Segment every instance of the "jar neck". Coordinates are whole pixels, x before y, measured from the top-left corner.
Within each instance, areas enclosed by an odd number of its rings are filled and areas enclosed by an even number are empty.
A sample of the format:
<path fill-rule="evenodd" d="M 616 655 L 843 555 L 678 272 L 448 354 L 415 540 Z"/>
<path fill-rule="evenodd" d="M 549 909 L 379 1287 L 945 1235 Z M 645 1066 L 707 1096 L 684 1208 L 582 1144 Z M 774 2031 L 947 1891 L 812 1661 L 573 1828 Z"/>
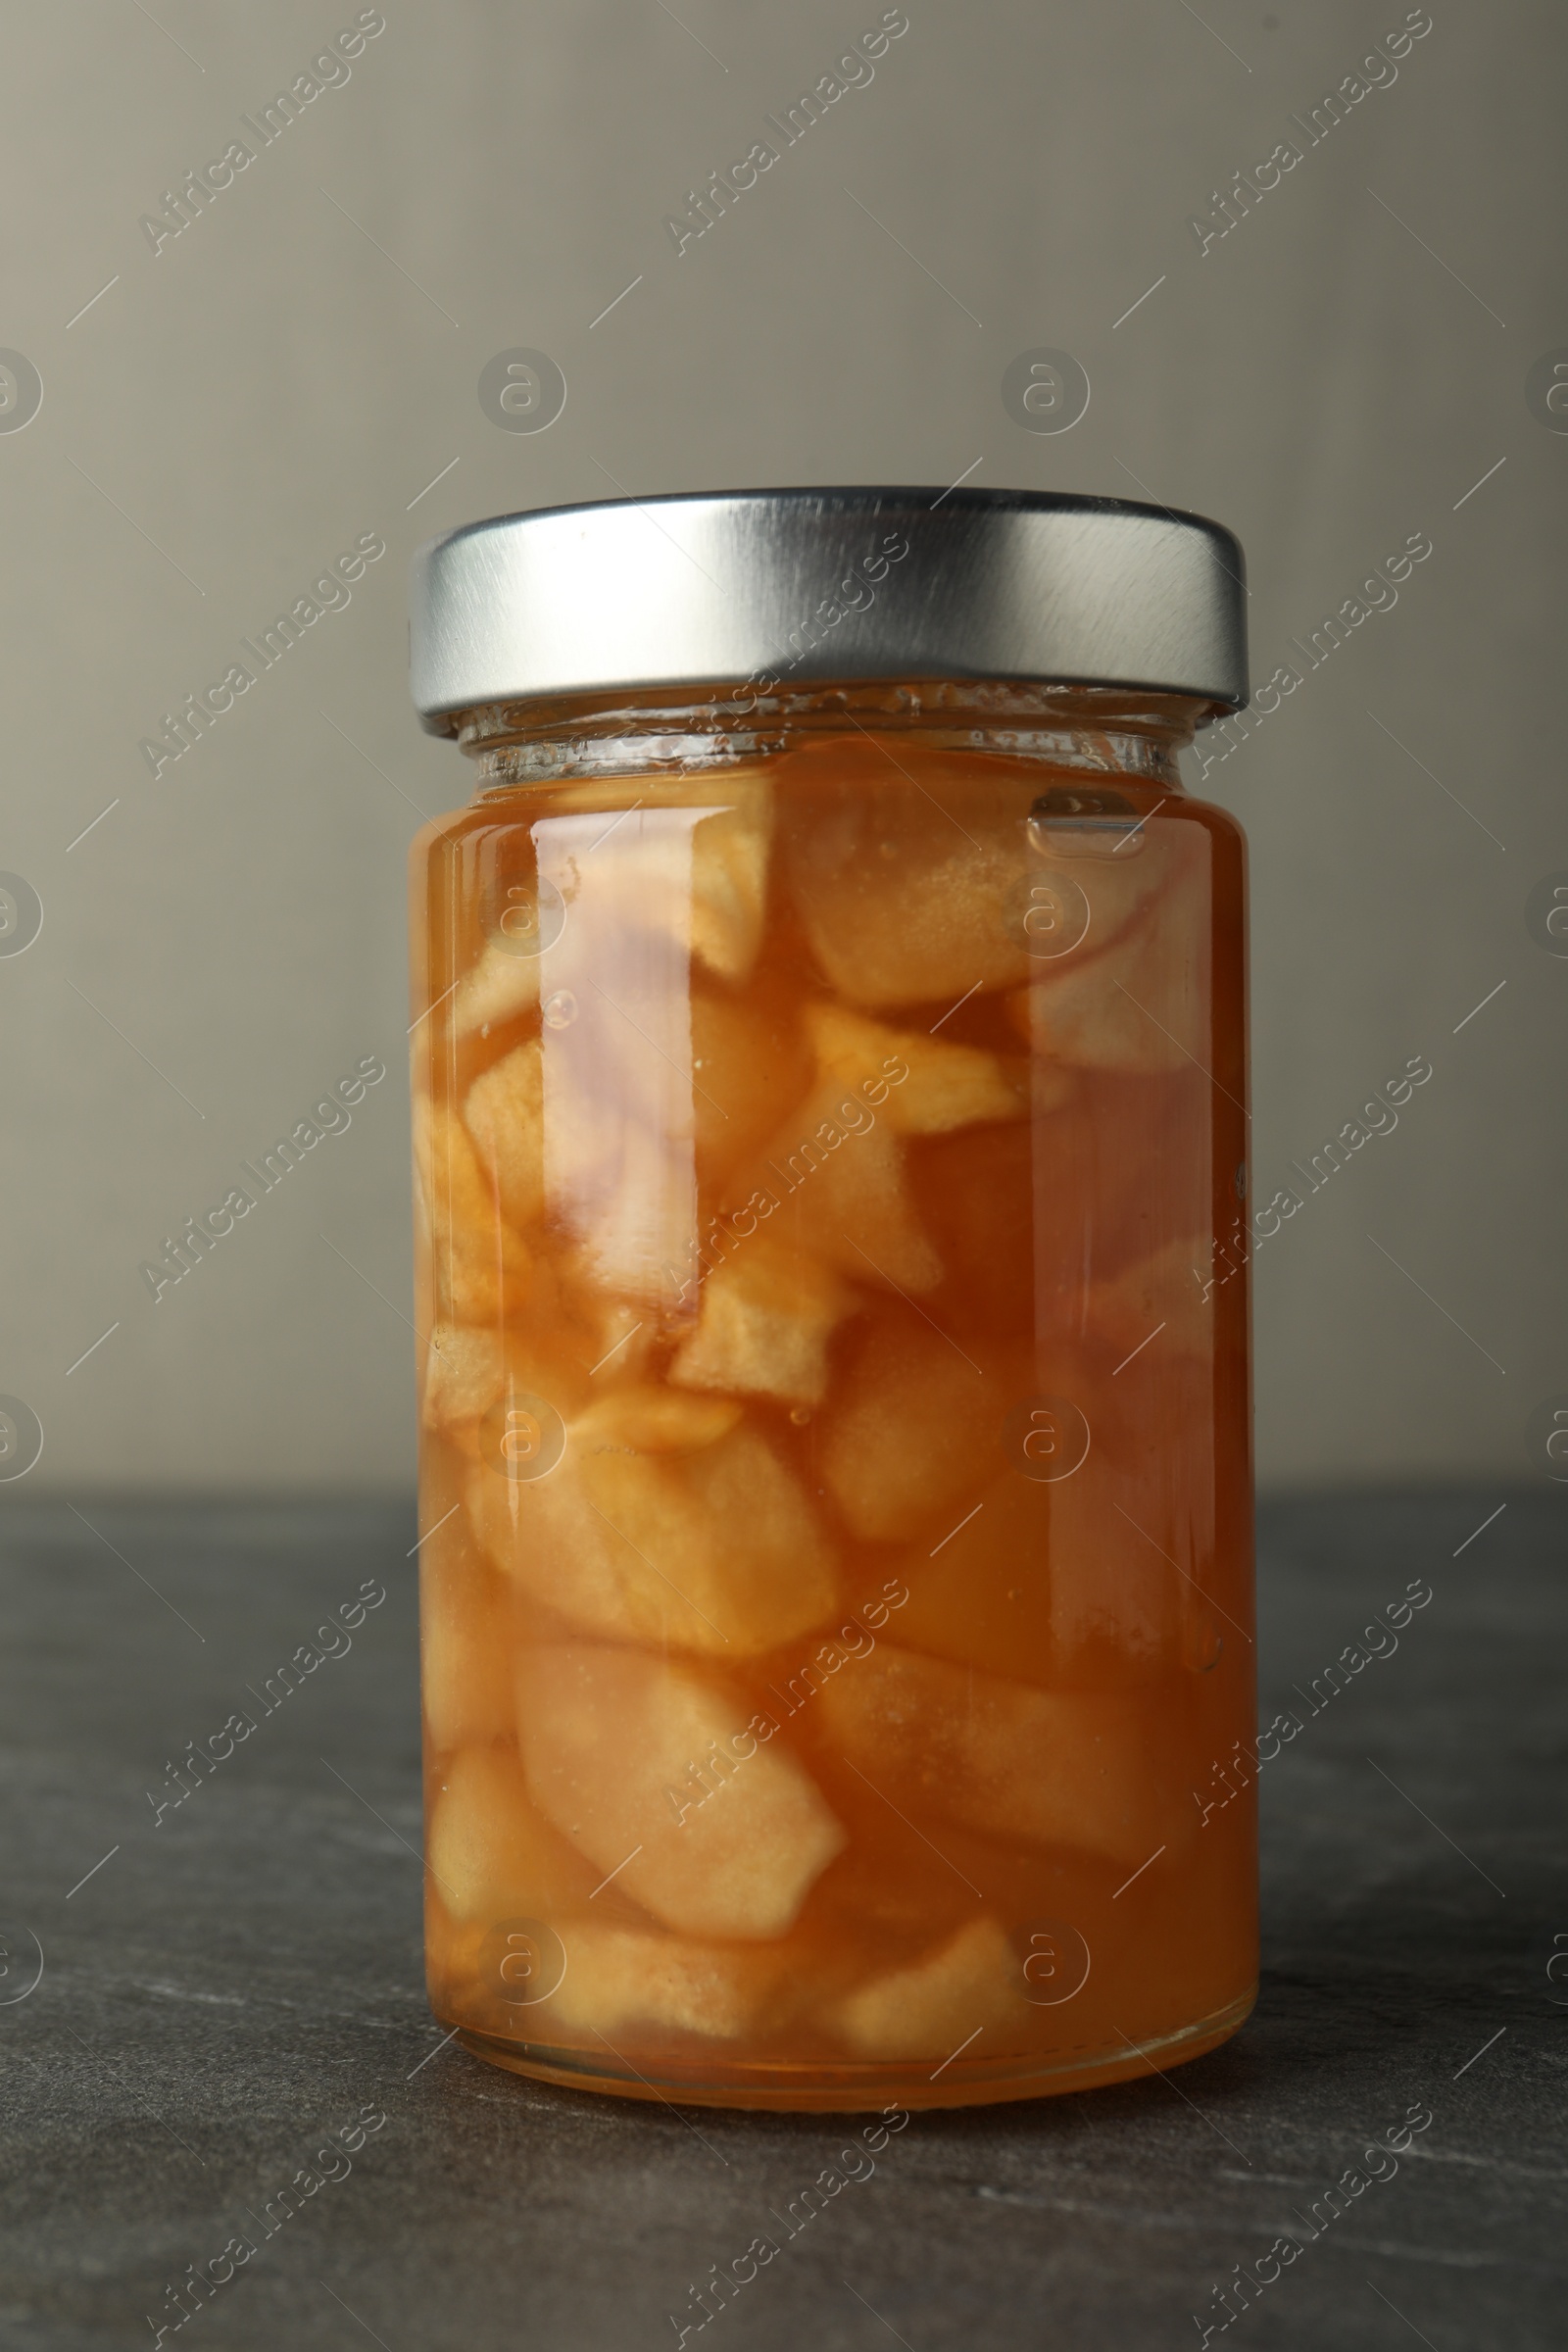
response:
<path fill-rule="evenodd" d="M 459 714 L 454 728 L 461 747 L 476 763 L 475 794 L 593 775 L 678 773 L 774 758 L 832 735 L 918 736 L 923 749 L 950 755 L 1038 761 L 1053 768 L 1128 776 L 1179 793 L 1177 755 L 1215 707 L 1200 700 L 1126 689 L 960 680 L 828 683 L 760 697 L 748 688 L 608 689 L 589 694 L 483 706 Z"/>

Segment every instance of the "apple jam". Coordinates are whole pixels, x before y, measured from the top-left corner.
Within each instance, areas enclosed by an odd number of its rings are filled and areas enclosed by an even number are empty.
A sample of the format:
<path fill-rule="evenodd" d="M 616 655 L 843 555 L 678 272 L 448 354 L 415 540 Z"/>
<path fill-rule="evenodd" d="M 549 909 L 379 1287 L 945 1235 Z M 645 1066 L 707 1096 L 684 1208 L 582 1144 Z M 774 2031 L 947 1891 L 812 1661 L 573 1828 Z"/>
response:
<path fill-rule="evenodd" d="M 838 688 L 695 707 L 690 691 L 465 713 L 479 794 L 421 833 L 412 860 L 427 1943 L 431 2003 L 470 2049 L 526 2074 L 636 2096 L 823 2110 L 974 2102 L 1077 2088 L 1197 2056 L 1246 2017 L 1255 1981 L 1255 1838 L 1250 1790 L 1214 1808 L 1213 1770 L 1252 1736 L 1243 837 L 1231 819 L 1184 793 L 1175 762 L 1197 706 L 1172 695 L 944 685 Z"/>

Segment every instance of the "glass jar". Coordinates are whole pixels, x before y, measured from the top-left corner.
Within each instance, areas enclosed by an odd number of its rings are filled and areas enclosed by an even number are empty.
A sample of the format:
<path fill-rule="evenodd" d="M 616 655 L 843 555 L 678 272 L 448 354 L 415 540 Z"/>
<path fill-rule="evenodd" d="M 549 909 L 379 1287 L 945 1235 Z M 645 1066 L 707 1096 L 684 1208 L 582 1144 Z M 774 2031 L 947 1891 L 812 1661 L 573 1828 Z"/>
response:
<path fill-rule="evenodd" d="M 1246 700 L 1240 548 L 1213 524 L 1111 502 L 1013 494 L 862 491 L 664 501 L 502 518 L 421 550 L 416 578 L 415 687 L 425 720 L 473 759 L 474 800 L 421 832 L 412 856 L 428 1972 L 434 2011 L 476 2054 L 559 2083 L 710 2104 L 841 2110 L 971 2103 L 1086 2087 L 1193 2058 L 1237 2030 L 1256 1979 L 1243 836 L 1229 816 L 1185 795 L 1176 757 L 1199 723 Z"/>

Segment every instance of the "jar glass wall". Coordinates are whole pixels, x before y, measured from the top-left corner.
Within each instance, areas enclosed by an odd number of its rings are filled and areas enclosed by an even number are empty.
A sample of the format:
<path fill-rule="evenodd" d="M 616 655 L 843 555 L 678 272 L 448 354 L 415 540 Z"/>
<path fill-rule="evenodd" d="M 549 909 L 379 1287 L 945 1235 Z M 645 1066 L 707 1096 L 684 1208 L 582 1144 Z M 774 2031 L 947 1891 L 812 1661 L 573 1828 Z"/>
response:
<path fill-rule="evenodd" d="M 933 680 L 756 693 L 687 688 L 485 706 L 455 729 L 478 767 L 476 799 L 421 833 L 412 858 L 429 1984 L 435 2012 L 475 2051 L 525 2073 L 634 2095 L 809 2109 L 961 2103 L 1082 2087 L 1199 2054 L 1241 2023 L 1255 1986 L 1255 1832 L 1248 1778 L 1224 1768 L 1252 1739 L 1243 838 L 1231 818 L 1184 794 L 1175 758 L 1205 707 L 1169 694 Z"/>

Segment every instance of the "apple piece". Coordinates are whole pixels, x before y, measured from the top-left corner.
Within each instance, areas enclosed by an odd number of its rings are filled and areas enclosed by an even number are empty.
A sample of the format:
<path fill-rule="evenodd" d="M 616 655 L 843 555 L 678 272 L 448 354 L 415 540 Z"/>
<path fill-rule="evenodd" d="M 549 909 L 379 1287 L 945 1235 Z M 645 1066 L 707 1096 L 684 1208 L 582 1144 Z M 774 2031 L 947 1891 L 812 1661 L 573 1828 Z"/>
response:
<path fill-rule="evenodd" d="M 767 775 L 726 772 L 691 778 L 687 789 L 707 790 L 710 780 L 713 800 L 728 805 L 701 817 L 693 832 L 690 933 L 692 953 L 711 971 L 729 982 L 748 976 L 760 943 L 766 901 L 769 857 L 774 821 L 773 784 Z"/>
<path fill-rule="evenodd" d="M 545 1257 L 537 1264 L 535 1284 L 524 1317 L 506 1332 L 504 1393 L 522 1393 L 544 1399 L 568 1424 L 586 1408 L 598 1391 L 591 1368 L 599 1360 L 594 1348 L 597 1333 L 592 1323 L 578 1318 L 561 1281 L 558 1264 Z M 624 1359 L 618 1356 L 605 1371 L 605 1386 Z"/>
<path fill-rule="evenodd" d="M 745 1409 L 739 1401 L 726 1397 L 683 1396 L 653 1385 L 630 1384 L 604 1392 L 569 1425 L 569 1442 L 584 1452 L 691 1453 L 711 1445 L 731 1432 Z"/>
<path fill-rule="evenodd" d="M 479 1555 L 464 1513 L 457 1511 L 427 1533 L 419 1548 L 420 1677 L 424 1720 L 432 1747 L 448 1752 L 467 1743 L 510 1740 L 514 1734 L 514 1704 L 512 1656 L 511 1587 L 493 1564 Z"/>
<path fill-rule="evenodd" d="M 944 1267 L 945 1285 L 927 1310 L 974 1353 L 971 1335 L 1031 1341 L 1036 1331 L 1039 1252 L 1043 1236 L 1052 1232 L 1056 1210 L 1055 1186 L 1045 1173 L 1054 1167 L 1053 1130 L 1060 1118 L 963 1130 L 930 1140 L 909 1154 L 909 1183 L 916 1208 Z"/>
<path fill-rule="evenodd" d="M 518 1662 L 518 1733 L 529 1788 L 545 1814 L 602 1873 L 613 1872 L 624 1890 L 669 1928 L 694 1936 L 765 1941 L 788 1934 L 815 1879 L 845 1844 L 845 1833 L 793 1754 L 747 1730 L 750 1702 L 713 1677 L 626 1650 L 562 1646 L 535 1650 Z"/>
<path fill-rule="evenodd" d="M 663 933 L 709 971 L 726 981 L 744 980 L 753 966 L 761 940 L 774 824 L 774 787 L 769 771 L 739 765 L 693 770 L 679 778 L 644 778 L 631 785 L 596 779 L 582 786 L 565 784 L 552 790 L 552 814 L 534 829 L 541 872 L 561 893 L 566 906 L 565 933 L 586 912 L 593 923 L 613 905 L 621 922 Z M 625 807 L 615 811 L 615 792 L 625 791 Z M 548 957 L 542 986 L 548 995 L 551 983 Z M 667 854 L 678 843 L 678 858 Z"/>
<path fill-rule="evenodd" d="M 703 1279 L 698 1325 L 676 1351 L 668 1378 L 685 1388 L 773 1396 L 808 1405 L 821 1402 L 828 1385 L 828 1345 L 835 1327 L 855 1306 L 854 1295 L 830 1268 L 754 1229 Z"/>
<path fill-rule="evenodd" d="M 933 753 L 903 732 L 889 742 L 864 734 L 808 746 L 782 763 L 781 850 L 787 881 L 812 950 L 832 990 L 849 1004 L 873 1009 L 904 1004 L 950 1004 L 969 992 L 1014 985 L 1029 975 L 1029 958 L 1007 923 L 1008 893 L 1026 868 L 1026 817 L 1038 787 L 1034 776 L 1002 763 Z"/>
<path fill-rule="evenodd" d="M 823 1479 L 852 1534 L 875 1542 L 906 1541 L 932 1529 L 935 1520 L 956 1509 L 995 1460 L 1006 1399 L 996 1394 L 998 1382 L 912 1310 L 894 1305 L 881 1310 L 854 1348 L 845 1369 L 842 1396 L 825 1428 L 820 1456 Z"/>
<path fill-rule="evenodd" d="M 1010 2028 L 1014 2035 L 1029 2020 L 1021 1963 L 1001 1924 L 991 1915 L 984 1915 L 962 1927 L 917 1963 L 874 1978 L 838 2004 L 830 2019 L 833 2030 L 861 2057 L 887 2059 L 948 2058 L 967 2040 L 976 2057 L 997 2054 L 986 2036 Z"/>
<path fill-rule="evenodd" d="M 1210 993 L 1210 955 L 1206 922 L 1206 892 L 1194 885 L 1178 888 L 1148 905 L 1137 921 L 1107 948 L 1039 967 L 1027 988 L 1008 1000 L 1009 1016 L 1035 1052 L 1075 1066 L 1148 1077 L 1212 1066 L 1212 1049 L 1207 1039 Z"/>
<path fill-rule="evenodd" d="M 535 2015 L 553 2033 L 598 2034 L 612 2040 L 624 2027 L 637 2025 L 658 2034 L 729 2040 L 763 2030 L 787 1988 L 787 1965 L 773 1949 L 745 1949 L 687 1941 L 668 1936 L 578 1919 L 564 1929 L 566 1971 L 557 1991 Z"/>
<path fill-rule="evenodd" d="M 788 1016 L 765 1016 L 761 1001 L 737 1006 L 692 985 L 694 967 L 733 980 L 748 974 L 760 944 L 772 808 L 772 783 L 759 774 L 716 772 L 683 780 L 680 790 L 711 801 L 675 805 L 651 792 L 613 817 L 564 807 L 534 824 L 541 872 L 562 895 L 566 919 L 541 955 L 544 1178 L 550 1221 L 579 1242 L 583 1266 L 605 1292 L 655 1308 L 677 1300 L 698 1255 L 698 1158 L 707 1182 L 754 1149 L 778 1109 L 776 1090 L 806 1058 Z"/>
<path fill-rule="evenodd" d="M 1005 1845 L 1081 1848 L 1131 1868 L 1181 1834 L 1179 1793 L 1163 1784 L 1147 1729 L 1148 1705 L 1144 1691 L 1043 1690 L 885 1644 L 826 1685 L 820 1694 L 822 1736 L 899 1807 L 918 1819 L 949 1820 Z"/>
<path fill-rule="evenodd" d="M 661 1058 L 657 1070 L 645 1066 L 650 1058 L 630 1023 L 647 1008 L 626 1009 L 623 1001 L 590 997 L 585 1010 L 579 997 L 568 1030 L 548 1030 L 541 1040 L 541 1160 L 545 1210 L 558 1233 L 580 1232 L 616 1195 L 628 1151 L 641 1166 L 654 1159 L 662 1122 L 669 1134 L 680 1115 L 679 1070 Z M 676 1026 L 669 1000 L 674 980 L 659 993 L 661 1017 L 648 1023 L 665 1037 Z M 583 1271 L 592 1272 L 590 1250 Z"/>
<path fill-rule="evenodd" d="M 541 817 L 533 825 L 541 872 L 565 902 L 565 921 L 541 956 L 544 1177 L 550 1225 L 579 1246 L 581 1267 L 605 1293 L 642 1304 L 664 1304 L 695 1251 L 697 1221 L 690 1000 L 690 939 L 693 841 L 703 810 L 655 805 L 624 809 L 615 817 L 572 811 Z"/>
<path fill-rule="evenodd" d="M 444 1323 L 433 1328 L 427 1350 L 421 1419 L 425 1428 L 448 1428 L 481 1418 L 500 1396 L 505 1376 L 504 1341 L 495 1329 Z"/>
<path fill-rule="evenodd" d="M 584 1360 L 595 1376 L 602 1371 L 606 1377 L 644 1376 L 658 1332 L 658 1323 L 642 1306 L 608 1297 L 586 1279 L 571 1299 L 571 1309 L 585 1325 Z M 582 1273 L 562 1260 L 562 1270 L 569 1282 L 572 1272 Z"/>
<path fill-rule="evenodd" d="M 485 1464 L 472 1472 L 467 1496 L 470 1519 L 486 1551 L 531 1596 L 576 1626 L 607 1639 L 738 1658 L 763 1652 L 808 1631 L 832 1610 L 836 1599 L 835 1562 L 828 1542 L 802 1490 L 762 1436 L 743 1422 L 698 1452 L 658 1454 L 593 1450 L 569 1444 L 561 1464 L 546 1477 L 513 1482 Z"/>
<path fill-rule="evenodd" d="M 811 1079 L 811 1057 L 789 1002 L 780 1001 L 756 982 L 744 1002 L 694 986 L 690 1000 L 692 1092 L 697 1160 L 703 1184 L 713 1187 L 761 1150 L 776 1125 L 780 1102 L 801 1098 Z"/>
<path fill-rule="evenodd" d="M 960 1127 L 1023 1118 L 1032 1109 L 1029 1067 L 1019 1059 L 1009 1066 L 986 1050 L 886 1025 L 825 1001 L 808 1007 L 807 1022 L 822 1077 L 844 1087 L 884 1086 L 885 1097 L 872 1096 L 888 1125 L 901 1135 L 933 1136 Z M 1056 1091 L 1063 1100 L 1071 1083 L 1064 1072 L 1056 1076 Z M 892 1075 L 902 1065 L 903 1077 Z"/>
<path fill-rule="evenodd" d="M 581 1908 L 591 1896 L 600 1876 L 581 1852 L 534 1809 L 515 1754 L 496 1747 L 461 1748 L 435 1777 L 426 1845 L 426 1865 L 450 1913 L 457 1919 L 494 1925 L 512 1917 L 541 1917 Z"/>
<path fill-rule="evenodd" d="M 776 1238 L 845 1274 L 888 1289 L 923 1294 L 942 1280 L 942 1265 L 910 1200 L 900 1139 L 861 1096 L 837 1083 L 819 1084 L 776 1134 L 758 1173 L 758 1191 L 776 1202 Z"/>
<path fill-rule="evenodd" d="M 601 1295 L 643 1310 L 664 1306 L 696 1250 L 697 1215 L 693 1101 L 684 974 L 671 967 L 642 978 L 612 970 L 607 959 L 603 984 L 580 972 L 571 1019 L 543 1040 L 543 1170 L 548 1216 L 558 1237 L 574 1240 L 573 1271 Z"/>
<path fill-rule="evenodd" d="M 415 1102 L 414 1129 L 416 1163 L 421 1200 L 431 1239 L 438 1302 L 453 1321 L 473 1325 L 497 1321 L 525 1302 L 532 1283 L 532 1259 L 523 1242 L 503 1219 L 479 1166 L 466 1131 L 451 1108 L 418 1096 Z"/>
<path fill-rule="evenodd" d="M 466 1100 L 464 1117 L 480 1162 L 498 1194 L 504 1215 L 515 1228 L 530 1225 L 542 1214 L 544 1205 L 543 1055 L 539 1039 L 530 1039 L 496 1062 L 471 1084 Z"/>
<path fill-rule="evenodd" d="M 459 981 L 451 997 L 450 1027 L 455 1040 L 521 1015 L 537 1004 L 539 997 L 539 962 L 536 955 L 519 955 L 490 938 L 475 962 Z"/>

